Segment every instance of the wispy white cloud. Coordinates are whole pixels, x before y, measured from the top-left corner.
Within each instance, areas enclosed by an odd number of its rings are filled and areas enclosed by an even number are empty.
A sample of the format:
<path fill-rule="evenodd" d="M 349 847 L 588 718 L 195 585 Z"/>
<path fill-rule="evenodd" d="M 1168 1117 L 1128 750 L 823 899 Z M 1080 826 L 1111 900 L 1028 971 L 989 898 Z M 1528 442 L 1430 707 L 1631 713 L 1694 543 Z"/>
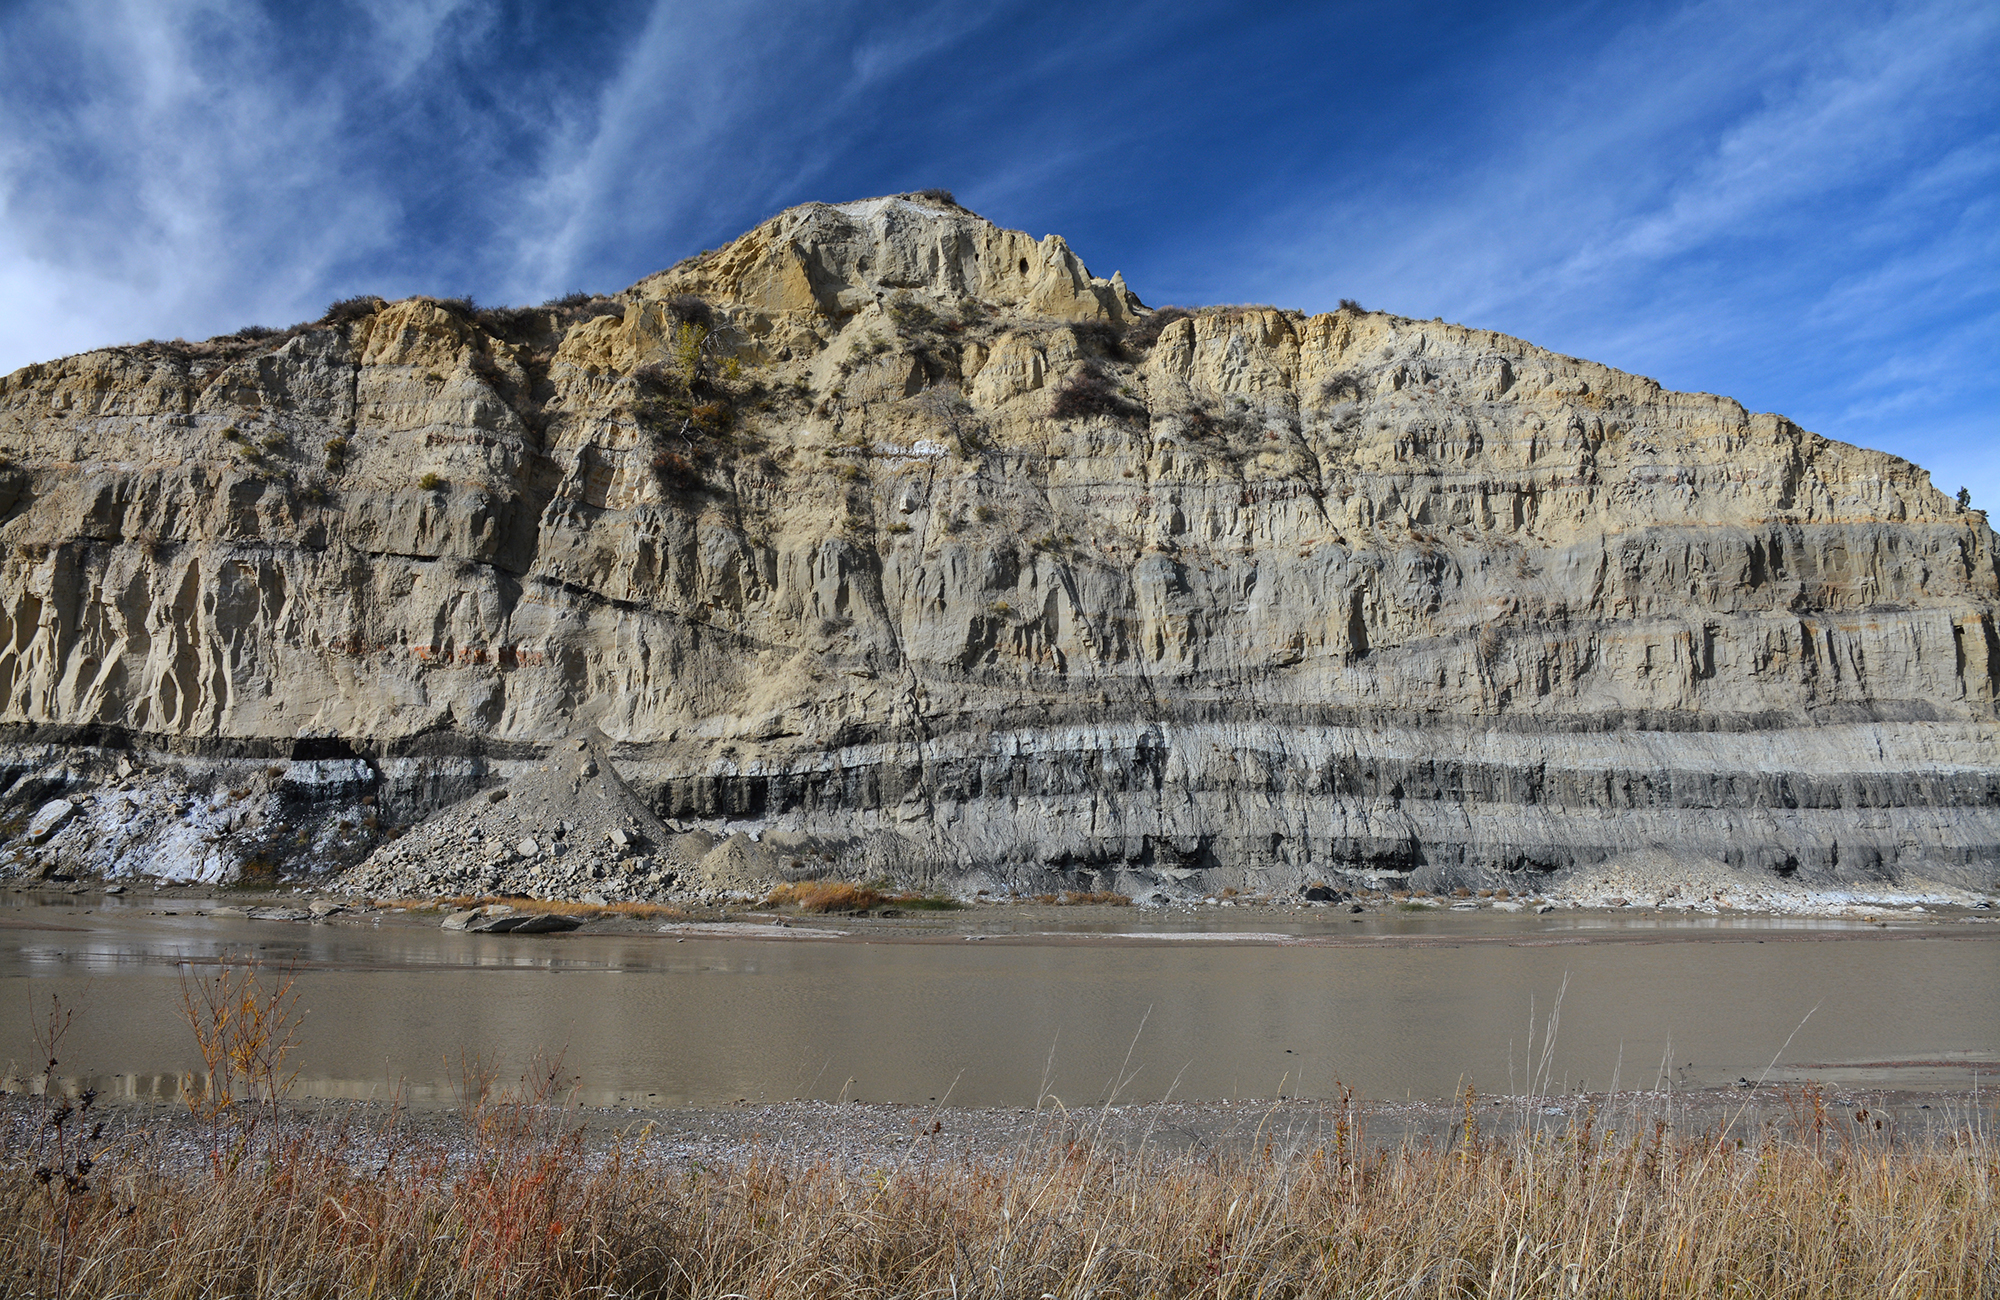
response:
<path fill-rule="evenodd" d="M 761 213 L 816 183 L 825 182 L 833 199 L 855 198 L 831 172 L 850 160 L 839 133 L 867 117 L 884 83 L 963 42 L 990 18 L 988 5 L 945 5 L 889 15 L 860 4 L 828 4 L 809 12 L 777 2 L 687 4 L 656 0 L 643 27 L 623 51 L 618 66 L 592 100 L 552 132 L 540 166 L 519 196 L 511 262 L 502 279 L 513 297 L 532 297 L 569 288 L 620 250 L 626 276 L 643 274 L 692 251 L 684 247 L 643 248 L 666 230 L 695 237 L 746 211 Z"/>
<path fill-rule="evenodd" d="M 356 0 L 372 29 L 372 42 L 376 48 L 377 64 L 383 83 L 393 88 L 407 83 L 432 57 L 449 26 L 483 27 L 492 17 L 485 5 L 471 0 Z"/>
<path fill-rule="evenodd" d="M 505 277 L 512 296 L 527 297 L 574 288 L 568 281 L 609 242 L 639 236 L 688 219 L 718 199 L 737 200 L 735 169 L 712 154 L 740 129 L 740 117 L 763 91 L 756 65 L 775 57 L 789 26 L 779 13 L 754 7 L 657 3 L 616 70 L 595 96 L 551 130 L 537 174 L 524 181 L 512 235 L 512 264 Z"/>
<path fill-rule="evenodd" d="M 2000 223 L 1994 222 L 2000 145 L 1989 82 L 2000 39 L 2000 12 L 1987 5 L 1941 0 L 1809 18 L 1800 11 L 1703 2 L 1625 29 L 1594 53 L 1589 74 L 1556 91 L 1525 80 L 1453 169 L 1419 186 L 1390 159 L 1377 177 L 1281 210 L 1252 227 L 1222 267 L 1255 265 L 1261 295 L 1320 308 L 1340 297 L 1502 329 L 1687 387 L 1729 391 L 1754 406 L 1782 409 L 1827 431 L 1912 456 L 1921 448 L 1942 478 L 1967 481 L 1981 499 L 2000 504 L 2000 428 L 1985 439 L 1941 444 L 1932 428 L 1963 425 L 1967 401 L 1993 411 L 1992 312 L 2000 295 Z"/>
<path fill-rule="evenodd" d="M 853 45 L 849 61 L 853 72 L 848 91 L 854 95 L 903 72 L 913 65 L 939 55 L 975 33 L 992 17 L 990 5 L 966 3 L 938 5 L 911 13 L 897 15 L 893 23 L 880 25 L 862 35 Z"/>
<path fill-rule="evenodd" d="M 1908 166 L 1946 86 L 1962 85 L 1983 75 L 1971 51 L 1991 44 L 2000 19 L 1984 7 L 1944 4 L 1897 15 L 1814 49 L 1773 51 L 1756 73 L 1770 87 L 1758 106 L 1729 123 L 1705 155 L 1672 182 L 1665 202 L 1633 213 L 1555 268 L 1554 277 L 1561 281 L 1669 258 L 1757 226 L 1771 214 Z M 1723 6 L 1703 5 L 1704 23 L 1726 20 Z"/>
<path fill-rule="evenodd" d="M 85 0 L 77 5 L 18 8 L 6 17 L 0 55 L 0 112 L 17 125 L 0 160 L 0 285 L 12 310 L 0 315 L 0 370 L 63 351 L 150 335 L 221 331 L 260 318 L 282 321 L 298 315 L 330 265 L 388 237 L 398 200 L 358 179 L 343 184 L 328 166 L 340 159 L 344 103 L 324 86 L 272 65 L 273 34 L 261 10 L 234 0 L 161 7 L 131 0 Z M 407 58 L 406 45 L 390 39 L 380 47 L 390 61 Z"/>

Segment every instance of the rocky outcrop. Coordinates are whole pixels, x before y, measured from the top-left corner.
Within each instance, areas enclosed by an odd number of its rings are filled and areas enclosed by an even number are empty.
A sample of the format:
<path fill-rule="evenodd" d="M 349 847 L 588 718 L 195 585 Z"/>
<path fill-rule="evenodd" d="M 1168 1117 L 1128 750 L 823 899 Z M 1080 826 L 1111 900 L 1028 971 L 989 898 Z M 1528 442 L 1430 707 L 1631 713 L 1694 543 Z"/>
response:
<path fill-rule="evenodd" d="M 560 741 L 593 730 L 647 815 L 681 844 L 656 890 L 844 870 L 954 886 L 1279 889 L 1346 877 L 1492 886 L 1657 849 L 1799 881 L 2000 883 L 2000 587 L 1993 532 L 1903 460 L 1486 331 L 1351 309 L 1314 316 L 1261 307 L 1150 311 L 1121 282 L 1093 277 L 1062 242 L 1002 230 L 932 194 L 799 208 L 617 295 L 501 312 L 428 299 L 347 302 L 316 325 L 209 341 L 120 347 L 29 367 L 0 380 L 0 776 L 19 870 L 201 874 L 384 867 L 395 833 L 536 768 Z M 77 807 L 37 845 L 27 822 L 60 797 Z"/>

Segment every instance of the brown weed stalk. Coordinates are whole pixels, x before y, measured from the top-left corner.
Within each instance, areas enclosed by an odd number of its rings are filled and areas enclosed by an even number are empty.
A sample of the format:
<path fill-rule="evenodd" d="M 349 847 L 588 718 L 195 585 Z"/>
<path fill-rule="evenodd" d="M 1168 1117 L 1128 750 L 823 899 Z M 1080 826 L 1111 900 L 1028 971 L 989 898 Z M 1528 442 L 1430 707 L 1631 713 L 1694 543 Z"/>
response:
<path fill-rule="evenodd" d="M 296 1047 L 305 1012 L 299 1008 L 295 972 L 287 970 L 267 983 L 257 961 L 221 962 L 210 973 L 197 975 L 188 965 L 179 969 L 182 1010 L 205 1066 L 201 1078 L 183 1078 L 182 1095 L 192 1115 L 206 1127 L 211 1162 L 238 1159 L 248 1151 L 259 1119 L 273 1121 L 297 1074 L 286 1065 Z M 262 1113 L 246 1113 L 240 1106 L 247 1101 Z"/>

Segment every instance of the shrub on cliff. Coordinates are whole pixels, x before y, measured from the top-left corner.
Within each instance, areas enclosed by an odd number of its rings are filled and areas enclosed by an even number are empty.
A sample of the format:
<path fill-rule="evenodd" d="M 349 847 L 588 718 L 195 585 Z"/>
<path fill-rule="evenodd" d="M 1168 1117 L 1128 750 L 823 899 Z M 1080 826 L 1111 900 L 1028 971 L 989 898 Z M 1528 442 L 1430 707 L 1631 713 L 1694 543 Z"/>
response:
<path fill-rule="evenodd" d="M 706 347 L 712 333 L 706 325 L 692 320 L 684 320 L 674 326 L 668 342 L 668 364 L 672 373 L 686 390 L 691 394 L 701 377 Z"/>
<path fill-rule="evenodd" d="M 521 307 L 477 307 L 471 314 L 472 320 L 489 333 L 502 337 L 518 336 L 542 325 L 545 314 L 535 308 Z"/>
<path fill-rule="evenodd" d="M 575 291 L 549 300 L 541 305 L 540 310 L 553 312 L 559 322 L 565 326 L 604 315 L 622 315 L 623 307 L 616 299 L 601 294 Z"/>
<path fill-rule="evenodd" d="M 1100 321 L 1087 321 L 1074 324 L 1071 328 L 1084 348 L 1101 356 L 1114 360 L 1124 360 L 1123 333 L 1114 323 Z"/>
<path fill-rule="evenodd" d="M 686 456 L 677 452 L 667 451 L 656 455 L 651 462 L 651 467 L 661 485 L 671 490 L 684 491 L 695 491 L 704 487 L 704 479 L 698 467 Z"/>
<path fill-rule="evenodd" d="M 335 301 L 329 306 L 318 322 L 323 325 L 342 325 L 365 319 L 381 310 L 387 305 L 386 301 L 373 295 L 359 295 Z"/>
<path fill-rule="evenodd" d="M 1318 392 L 1321 402 L 1334 402 L 1343 398 L 1358 399 L 1362 394 L 1363 376 L 1353 371 L 1341 371 L 1328 376 L 1321 382 Z"/>
<path fill-rule="evenodd" d="M 1138 413 L 1138 408 L 1121 396 L 1114 382 L 1096 364 L 1087 364 L 1057 386 L 1051 412 L 1053 418 L 1063 420 L 1105 416 L 1122 420 Z"/>
<path fill-rule="evenodd" d="M 887 304 L 887 311 L 898 332 L 904 335 L 922 334 L 939 328 L 942 323 L 937 314 L 922 301 L 908 294 L 899 294 Z"/>
<path fill-rule="evenodd" d="M 698 326 L 706 333 L 712 332 L 716 324 L 716 311 L 705 299 L 696 295 L 683 293 L 669 296 L 665 301 L 667 313 L 675 321 Z"/>
<path fill-rule="evenodd" d="M 1165 306 L 1137 319 L 1124 333 L 1123 342 L 1126 347 L 1142 353 L 1152 347 L 1166 327 L 1175 321 L 1192 317 L 1194 313 L 1187 309 L 1175 306 Z"/>

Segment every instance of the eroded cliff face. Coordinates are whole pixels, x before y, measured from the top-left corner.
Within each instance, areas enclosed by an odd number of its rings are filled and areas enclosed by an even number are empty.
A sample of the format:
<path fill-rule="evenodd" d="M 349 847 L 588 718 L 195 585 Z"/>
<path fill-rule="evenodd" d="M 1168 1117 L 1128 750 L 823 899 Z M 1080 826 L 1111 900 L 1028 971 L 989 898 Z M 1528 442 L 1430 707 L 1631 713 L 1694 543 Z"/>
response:
<path fill-rule="evenodd" d="M 2000 876 L 2000 577 L 1985 516 L 1957 508 L 1908 462 L 1486 331 L 1353 310 L 1311 317 L 1262 307 L 1149 312 L 1119 279 L 1095 279 L 1061 242 L 1002 230 L 941 200 L 912 196 L 789 210 L 735 241 L 604 299 L 498 313 L 430 300 L 360 303 L 285 335 L 115 348 L 25 368 L 0 382 L 0 697 L 16 863 L 35 872 L 105 864 L 102 825 L 136 827 L 115 858 L 126 869 L 209 874 L 345 866 L 403 827 L 592 728 L 667 826 L 751 834 L 730 859 L 737 876 L 838 868 L 924 882 L 1281 888 L 1347 873 L 1410 873 L 1415 884 L 1499 883 L 1655 848 L 1813 881 L 1913 878 L 1990 885 Z M 26 817 L 58 794 L 97 791 L 77 819 L 29 847 Z M 203 817 L 199 852 L 166 846 Z"/>

